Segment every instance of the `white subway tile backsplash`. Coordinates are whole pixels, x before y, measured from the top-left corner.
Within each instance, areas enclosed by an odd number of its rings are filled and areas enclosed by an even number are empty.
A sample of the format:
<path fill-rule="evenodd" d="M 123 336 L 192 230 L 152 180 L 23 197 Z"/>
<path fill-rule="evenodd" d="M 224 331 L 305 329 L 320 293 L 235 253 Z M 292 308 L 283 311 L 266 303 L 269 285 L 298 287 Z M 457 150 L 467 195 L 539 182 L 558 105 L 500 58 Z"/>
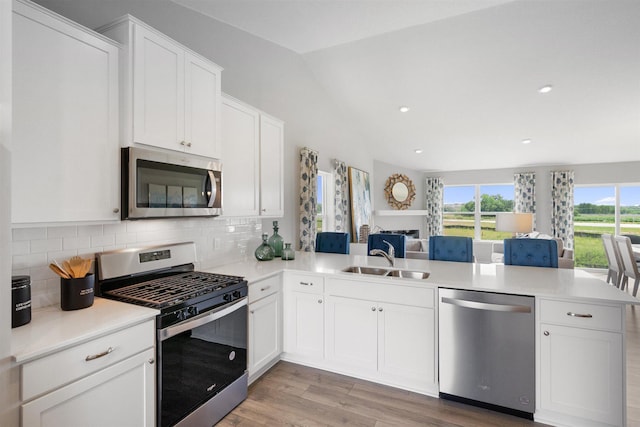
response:
<path fill-rule="evenodd" d="M 115 245 L 115 237 L 114 233 L 109 235 L 95 235 L 91 237 L 91 247 L 94 248 L 96 247 L 111 246 Z"/>
<path fill-rule="evenodd" d="M 30 253 L 46 253 L 54 251 L 59 251 L 63 249 L 62 238 L 51 238 L 53 239 L 31 240 L 30 243 Z"/>
<path fill-rule="evenodd" d="M 63 238 L 63 249 L 66 250 L 82 249 L 91 248 L 91 236 L 81 236 L 79 237 L 67 237 Z"/>
<path fill-rule="evenodd" d="M 197 255 L 196 268 L 210 268 L 247 259 L 261 242 L 262 222 L 254 218 L 193 218 L 183 219 L 125 221 L 119 223 L 97 224 L 82 224 L 48 227 L 17 228 L 12 231 L 13 263 L 12 274 L 30 275 L 32 279 L 32 306 L 36 308 L 51 305 L 59 305 L 59 278 L 48 269 L 48 264 L 54 259 L 60 263 L 76 254 L 85 258 L 95 258 L 95 253 L 109 250 L 190 241 L 195 242 Z"/>
<path fill-rule="evenodd" d="M 47 228 L 47 238 L 64 237 L 75 237 L 77 234 L 77 226 L 63 226 L 51 227 Z"/>
<path fill-rule="evenodd" d="M 32 228 L 17 228 L 13 229 L 13 241 L 21 241 L 37 239 L 45 239 L 47 236 L 47 231 L 46 227 L 36 227 Z"/>
<path fill-rule="evenodd" d="M 16 241 L 14 240 L 12 244 L 12 254 L 15 255 L 25 255 L 30 253 L 30 241 L 26 240 L 27 241 Z"/>
<path fill-rule="evenodd" d="M 103 233 L 103 225 L 101 224 L 99 225 L 79 225 L 78 228 L 78 236 L 93 236 L 102 235 Z"/>

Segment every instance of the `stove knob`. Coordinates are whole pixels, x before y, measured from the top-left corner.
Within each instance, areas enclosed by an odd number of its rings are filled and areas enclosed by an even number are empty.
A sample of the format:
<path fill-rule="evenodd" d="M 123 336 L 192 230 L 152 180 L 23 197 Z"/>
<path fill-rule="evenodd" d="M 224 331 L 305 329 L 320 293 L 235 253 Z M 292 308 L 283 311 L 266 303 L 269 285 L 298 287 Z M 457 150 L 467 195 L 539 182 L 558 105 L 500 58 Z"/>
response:
<path fill-rule="evenodd" d="M 197 307 L 193 306 L 191 306 L 186 309 L 189 316 L 194 316 L 198 314 Z"/>
<path fill-rule="evenodd" d="M 228 294 L 224 294 L 223 299 L 228 302 L 230 302 L 232 300 L 232 296 L 229 292 Z"/>
<path fill-rule="evenodd" d="M 175 314 L 176 319 L 180 321 L 184 320 L 184 316 L 182 310 L 178 310 L 180 311 L 176 311 Z"/>
<path fill-rule="evenodd" d="M 240 291 L 237 291 L 237 290 L 233 292 L 233 298 L 236 299 L 240 298 L 241 296 L 241 295 Z"/>

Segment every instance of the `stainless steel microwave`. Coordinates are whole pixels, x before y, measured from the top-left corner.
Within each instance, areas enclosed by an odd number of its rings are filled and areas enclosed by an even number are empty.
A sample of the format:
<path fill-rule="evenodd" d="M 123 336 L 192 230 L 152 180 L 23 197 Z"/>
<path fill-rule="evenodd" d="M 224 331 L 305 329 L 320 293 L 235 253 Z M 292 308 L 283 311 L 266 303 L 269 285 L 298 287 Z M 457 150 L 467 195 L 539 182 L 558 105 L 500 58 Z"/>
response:
<path fill-rule="evenodd" d="M 221 214 L 222 206 L 222 180 L 221 163 L 217 160 L 184 153 L 174 153 L 136 147 L 121 148 L 121 205 L 121 219 L 137 219 L 194 216 L 216 216 Z"/>

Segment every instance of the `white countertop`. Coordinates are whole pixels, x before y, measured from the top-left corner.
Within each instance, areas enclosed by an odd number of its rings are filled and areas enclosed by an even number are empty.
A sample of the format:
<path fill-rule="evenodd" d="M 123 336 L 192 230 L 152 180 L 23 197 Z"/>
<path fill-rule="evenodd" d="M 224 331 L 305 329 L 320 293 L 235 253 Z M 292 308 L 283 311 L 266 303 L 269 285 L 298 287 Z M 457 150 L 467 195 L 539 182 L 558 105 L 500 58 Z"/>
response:
<path fill-rule="evenodd" d="M 50 306 L 39 309 L 33 310 L 31 323 L 12 329 L 12 353 L 14 361 L 22 363 L 32 360 L 91 339 L 117 331 L 155 317 L 160 312 L 157 310 L 96 297 L 92 306 L 84 309 L 69 311 L 64 311 L 58 306 Z"/>
<path fill-rule="evenodd" d="M 296 258 L 292 261 L 283 261 L 278 258 L 271 261 L 258 261 L 254 259 L 206 270 L 224 274 L 244 276 L 250 283 L 286 271 L 294 271 L 333 275 L 340 275 L 345 278 L 365 278 L 385 279 L 397 283 L 401 281 L 414 286 L 424 284 L 431 286 L 557 298 L 596 300 L 600 302 L 609 302 L 629 304 L 640 304 L 640 300 L 592 275 L 582 270 L 511 266 L 496 264 L 465 263 L 396 258 L 394 268 L 425 271 L 430 272 L 430 277 L 425 280 L 386 278 L 342 272 L 343 268 L 354 265 L 363 266 L 390 267 L 383 257 L 302 252 L 296 252 Z"/>

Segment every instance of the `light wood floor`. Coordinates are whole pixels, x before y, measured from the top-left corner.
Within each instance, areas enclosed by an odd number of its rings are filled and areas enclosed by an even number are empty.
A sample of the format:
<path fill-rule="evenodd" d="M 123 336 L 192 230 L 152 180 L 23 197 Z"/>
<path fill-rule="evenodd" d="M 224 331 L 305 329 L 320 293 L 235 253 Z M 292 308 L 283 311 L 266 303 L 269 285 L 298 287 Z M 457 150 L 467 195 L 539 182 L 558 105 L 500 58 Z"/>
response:
<path fill-rule="evenodd" d="M 425 396 L 332 373 L 285 362 L 279 362 L 276 366 L 251 385 L 248 398 L 217 425 L 222 426 L 373 426 L 377 427 L 396 426 L 437 426 L 441 427 L 468 426 L 479 427 L 488 426 L 543 426 L 543 424 L 457 403 Z M 628 426 L 640 426 L 640 307 L 627 307 L 627 372 Z"/>

